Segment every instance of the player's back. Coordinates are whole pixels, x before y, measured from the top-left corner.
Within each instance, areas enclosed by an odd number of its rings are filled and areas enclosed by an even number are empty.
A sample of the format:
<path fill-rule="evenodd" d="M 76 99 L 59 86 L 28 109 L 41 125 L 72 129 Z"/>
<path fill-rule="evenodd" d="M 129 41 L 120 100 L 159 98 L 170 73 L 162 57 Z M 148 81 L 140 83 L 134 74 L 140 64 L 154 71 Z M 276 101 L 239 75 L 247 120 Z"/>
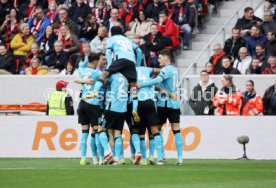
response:
<path fill-rule="evenodd" d="M 153 72 L 153 68 L 145 67 L 137 67 L 137 81 L 138 83 L 149 82 L 151 80 L 151 76 Z M 154 95 L 155 89 L 154 91 L 154 86 L 151 86 L 147 87 L 143 87 L 138 89 L 138 100 L 141 101 L 147 100 L 150 99 L 154 100 Z"/>
<path fill-rule="evenodd" d="M 127 37 L 120 35 L 115 35 L 108 39 L 107 44 L 107 49 L 111 49 L 113 52 L 113 57 L 115 60 L 118 59 L 123 59 L 121 58 L 127 59 L 133 62 L 133 63 L 137 63 L 136 62 L 135 54 L 133 49 L 134 49 L 136 45 L 129 39 Z"/>
<path fill-rule="evenodd" d="M 164 67 L 160 70 L 160 74 L 164 79 L 160 84 L 161 87 L 166 90 L 170 93 L 173 94 L 177 94 L 177 89 L 178 75 L 178 71 L 176 67 L 172 65 L 169 65 Z M 165 101 L 163 100 L 158 100 L 158 101 L 157 105 L 159 106 L 172 108 L 175 109 L 179 109 L 180 106 L 178 101 L 170 98 L 169 99 Z"/>
<path fill-rule="evenodd" d="M 128 82 L 126 78 L 120 73 L 116 73 L 114 74 L 113 74 L 109 77 L 107 82 L 108 86 L 107 97 L 108 103 L 106 107 L 106 110 L 122 113 L 127 111 L 128 93 Z"/>

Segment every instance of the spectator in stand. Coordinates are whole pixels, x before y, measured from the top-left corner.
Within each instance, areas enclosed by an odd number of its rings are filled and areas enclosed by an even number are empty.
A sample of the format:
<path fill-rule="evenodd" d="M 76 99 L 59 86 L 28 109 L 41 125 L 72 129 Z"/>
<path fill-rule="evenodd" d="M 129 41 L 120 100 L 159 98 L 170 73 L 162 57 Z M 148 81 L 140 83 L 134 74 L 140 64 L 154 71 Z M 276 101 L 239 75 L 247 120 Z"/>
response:
<path fill-rule="evenodd" d="M 233 67 L 232 68 L 231 62 L 231 58 L 228 56 L 223 56 L 222 59 L 222 68 L 220 72 L 218 73 L 221 74 L 241 74 L 238 69 L 237 69 Z"/>
<path fill-rule="evenodd" d="M 263 21 L 259 18 L 255 16 L 254 17 L 254 12 L 252 8 L 250 7 L 246 7 L 244 10 L 244 16 L 242 18 L 238 19 L 236 24 L 235 27 L 237 27 L 241 29 L 241 34 L 242 36 L 247 38 L 250 34 L 252 26 L 259 25 L 257 26 L 261 26 L 262 22 Z"/>
<path fill-rule="evenodd" d="M 69 55 L 73 55 L 73 54 L 78 52 L 79 50 L 79 46 L 80 46 L 78 37 L 74 34 L 70 32 L 69 27 L 66 25 L 62 25 L 60 29 L 60 33 L 58 37 L 58 41 L 59 40 L 63 42 L 63 51 L 68 53 Z"/>
<path fill-rule="evenodd" d="M 138 19 L 139 14 L 139 10 L 141 10 L 143 9 L 143 5 L 137 0 L 126 0 L 126 1 L 123 5 L 120 11 L 119 16 L 127 25 L 127 26 L 133 21 L 136 19 Z"/>
<path fill-rule="evenodd" d="M 246 71 L 246 74 L 261 74 L 262 70 L 262 63 L 261 59 L 257 56 L 253 56 L 252 59 L 251 63 L 249 67 Z"/>
<path fill-rule="evenodd" d="M 161 11 L 159 14 L 159 18 L 158 29 L 163 35 L 171 38 L 173 45 L 173 47 L 178 48 L 180 47 L 180 40 L 178 38 L 178 32 L 175 31 L 178 29 L 178 28 L 174 22 L 170 19 L 168 17 L 168 13 L 164 11 Z"/>
<path fill-rule="evenodd" d="M 117 8 L 112 8 L 110 12 L 110 18 L 103 23 L 103 27 L 104 25 L 108 30 L 108 36 L 111 36 L 111 28 L 116 24 L 119 22 L 121 23 L 124 29 L 123 28 L 124 32 L 126 30 L 126 26 L 124 21 L 120 19 L 119 18 L 119 12 Z"/>
<path fill-rule="evenodd" d="M 250 66 L 251 65 L 252 57 L 248 55 L 248 53 L 247 48 L 243 47 L 241 48 L 240 48 L 239 52 L 239 56 L 234 62 L 233 67 L 237 69 L 241 74 L 245 74 L 247 70 Z"/>
<path fill-rule="evenodd" d="M 179 25 L 180 29 L 184 31 L 183 34 L 182 39 L 183 37 L 183 50 L 188 50 L 189 46 L 189 42 L 191 37 L 192 31 L 195 25 L 195 18 L 197 13 L 196 10 L 193 0 L 185 1 L 187 0 L 179 0 L 174 10 L 174 12 L 172 16 L 173 21 L 178 25 Z"/>
<path fill-rule="evenodd" d="M 50 69 L 46 66 L 41 65 L 41 63 L 39 59 L 37 58 L 33 58 L 32 60 L 31 58 L 30 67 L 29 66 L 26 70 L 26 75 L 47 75 L 49 70 Z"/>
<path fill-rule="evenodd" d="M 157 23 L 159 19 L 159 13 L 162 11 L 166 11 L 168 12 L 167 8 L 164 3 L 160 0 L 153 0 L 153 1 L 148 3 L 145 10 L 146 12 L 147 17 L 153 19 L 151 20 Z"/>
<path fill-rule="evenodd" d="M 40 49 L 39 51 L 42 56 L 43 61 L 45 61 L 45 57 L 46 59 L 54 50 L 54 43 L 57 39 L 57 37 L 53 32 L 53 27 L 50 25 L 46 27 L 46 30 L 44 35 L 41 39 L 40 44 Z"/>
<path fill-rule="evenodd" d="M 263 106 L 262 97 L 256 94 L 256 92 L 254 88 L 254 84 L 253 80 L 248 80 L 246 83 L 246 91 L 242 93 L 242 104 L 240 112 L 242 116 L 256 116 L 263 112 Z"/>
<path fill-rule="evenodd" d="M 223 51 L 230 56 L 231 56 L 232 60 L 232 62 L 238 58 L 239 56 L 239 52 L 240 48 L 245 47 L 246 47 L 246 43 L 245 39 L 241 37 L 241 35 L 240 28 L 234 27 L 232 30 L 232 37 L 226 40 L 225 42 Z"/>
<path fill-rule="evenodd" d="M 59 74 L 59 75 L 64 76 L 70 75 L 74 76 L 78 76 L 78 72 L 75 66 L 75 64 L 72 60 L 68 60 L 65 65 L 65 67 Z"/>
<path fill-rule="evenodd" d="M 45 16 L 42 8 L 38 6 L 37 6 L 33 15 L 29 18 L 28 23 L 31 29 L 31 33 L 36 37 L 36 42 L 39 43 L 40 43 L 41 39 L 45 34 L 46 30 L 46 27 L 52 23 L 48 17 L 49 16 Z"/>
<path fill-rule="evenodd" d="M 268 63 L 270 66 L 266 68 L 265 69 L 262 73 L 263 74 L 276 74 L 276 57 L 274 56 L 270 56 L 268 60 Z"/>
<path fill-rule="evenodd" d="M 93 14 L 94 17 L 95 15 L 96 22 L 97 24 L 102 25 L 106 16 L 107 12 L 107 8 L 104 5 L 105 2 L 102 0 L 98 0 L 96 3 L 96 7 L 94 8 L 92 12 Z"/>
<path fill-rule="evenodd" d="M 205 64 L 205 69 L 209 75 L 214 75 L 214 71 L 212 63 L 208 62 Z"/>
<path fill-rule="evenodd" d="M 261 63 L 262 70 L 261 68 L 261 72 L 264 71 L 265 68 L 269 67 L 268 60 L 268 56 L 266 52 L 266 48 L 265 45 L 261 44 L 257 44 L 256 47 L 256 55 L 260 58 L 262 65 Z"/>
<path fill-rule="evenodd" d="M 219 74 L 221 72 L 222 66 L 222 61 L 221 63 L 222 58 L 225 54 L 225 53 L 222 49 L 220 44 L 218 43 L 216 44 L 214 44 L 213 49 L 214 53 L 211 57 L 209 61 L 211 64 L 212 62 L 212 64 L 214 68 L 214 72 L 215 74 Z"/>
<path fill-rule="evenodd" d="M 0 75 L 5 74 L 15 74 L 15 60 L 12 53 L 8 51 L 4 43 L 0 43 Z"/>
<path fill-rule="evenodd" d="M 68 17 L 68 11 L 66 7 L 62 6 L 61 5 L 58 9 L 59 19 L 55 21 L 53 25 L 54 30 L 54 34 L 55 33 L 58 35 L 60 31 L 61 26 L 66 25 L 67 25 L 71 33 L 77 34 L 77 27 L 75 23 Z"/>
<path fill-rule="evenodd" d="M 9 51 L 10 48 L 10 43 L 14 36 L 19 33 L 20 29 L 20 18 L 18 13 L 16 9 L 15 8 L 11 8 L 5 18 L 5 20 L 3 23 L 0 28 L 0 32 L 2 36 L 5 40 L 6 46 Z"/>
<path fill-rule="evenodd" d="M 267 50 L 267 54 L 270 56 L 276 56 L 276 30 L 274 31 L 269 31 L 267 35 L 268 41 L 266 48 Z"/>
<path fill-rule="evenodd" d="M 6 16 L 10 11 L 13 7 L 12 3 L 8 0 L 0 0 L 0 24 L 1 26 L 4 22 L 6 18 Z"/>
<path fill-rule="evenodd" d="M 91 41 L 97 34 L 99 26 L 96 20 L 96 17 L 94 15 L 90 14 L 89 15 L 88 14 L 85 22 L 84 27 L 82 27 L 80 35 L 80 41 L 81 43 L 86 42 L 91 42 Z"/>
<path fill-rule="evenodd" d="M 263 108 L 264 106 L 263 114 L 266 115 L 276 115 L 276 81 L 275 84 L 266 89 L 266 90 L 262 99 L 263 101 Z"/>
<path fill-rule="evenodd" d="M 50 20 L 51 24 L 53 24 L 56 20 L 60 19 L 57 17 L 59 16 L 58 14 L 57 5 L 55 1 L 51 1 L 50 3 L 49 1 L 48 12 L 47 11 L 46 15 Z"/>
<path fill-rule="evenodd" d="M 108 31 L 107 31 L 106 27 L 102 26 L 103 27 L 99 27 L 98 31 L 98 35 L 90 42 L 91 51 L 94 53 L 101 53 L 105 51 L 107 42 L 108 35 Z"/>
<path fill-rule="evenodd" d="M 172 42 L 170 38 L 162 35 L 158 30 L 157 24 L 153 23 L 150 28 L 150 34 L 147 35 L 142 38 L 140 42 L 140 47 L 143 53 L 144 54 L 148 64 L 148 66 L 153 67 L 157 67 L 159 66 L 157 53 L 162 50 L 165 49 L 166 46 L 172 46 Z"/>
<path fill-rule="evenodd" d="M 20 74 L 25 74 L 26 72 L 26 70 L 29 66 L 30 68 L 31 62 L 31 61 L 33 58 L 37 58 L 40 59 L 41 57 L 40 53 L 39 52 L 39 47 L 37 43 L 33 43 L 31 46 L 31 50 L 26 57 L 21 59 L 20 62 L 21 65 L 23 65 L 22 69 L 20 70 Z"/>
<path fill-rule="evenodd" d="M 273 13 L 270 11 L 265 11 L 264 14 L 264 21 L 262 25 L 262 31 L 265 36 L 267 36 L 268 31 L 271 31 L 276 30 L 276 22 L 273 18 Z"/>
<path fill-rule="evenodd" d="M 145 13 L 144 10 L 140 10 L 139 12 L 139 16 L 138 19 L 135 19 L 134 23 L 133 23 L 129 32 L 130 33 L 134 33 L 138 35 L 140 37 L 144 37 L 144 36 L 149 34 L 150 32 L 150 27 L 152 23 L 152 22 L 147 19 L 149 18 L 147 18 Z"/>
<path fill-rule="evenodd" d="M 189 100 L 189 104 L 190 106 L 193 110 L 196 116 L 197 115 L 214 115 L 215 105 L 214 107 L 212 102 L 214 97 L 218 90 L 214 83 L 209 77 L 209 75 L 207 71 L 206 70 L 202 70 L 200 73 L 200 80 L 198 84 L 194 87 L 190 98 Z"/>
<path fill-rule="evenodd" d="M 72 4 L 72 5 L 69 9 L 68 14 L 70 18 L 74 21 L 77 26 L 77 35 L 79 36 L 81 29 L 83 26 L 85 22 L 86 18 L 89 13 L 93 13 L 92 12 L 89 6 L 90 5 L 85 4 L 84 1 L 85 0 L 76 0 L 76 3 Z"/>
<path fill-rule="evenodd" d="M 55 0 L 58 6 L 61 5 L 66 8 L 68 8 L 72 6 L 72 4 L 76 2 L 76 0 Z"/>
<path fill-rule="evenodd" d="M 263 34 L 262 36 L 260 28 L 256 26 L 252 26 L 250 34 L 250 37 L 248 37 L 247 42 L 247 46 L 249 53 L 251 56 L 255 56 L 256 54 L 256 46 L 257 44 L 261 44 L 266 45 L 267 41 L 267 39 Z"/>
<path fill-rule="evenodd" d="M 218 108 L 215 109 L 215 115 L 219 115 L 220 116 L 224 115 L 231 116 L 239 116 L 240 114 L 240 108 L 242 103 L 241 96 L 242 96 L 240 91 L 233 83 L 233 77 L 230 75 L 224 75 L 222 78 L 222 83 L 223 87 L 217 92 L 214 98 L 213 103 L 214 106 Z"/>
<path fill-rule="evenodd" d="M 82 52 L 80 56 L 79 56 L 75 62 L 75 67 L 78 68 L 80 63 L 84 61 L 85 60 L 89 61 L 88 60 L 88 57 L 91 52 L 91 50 L 90 43 L 86 42 L 82 44 Z"/>
<path fill-rule="evenodd" d="M 264 11 L 271 11 L 275 20 L 276 17 L 276 13 L 275 11 L 276 9 L 275 4 L 275 0 L 265 0 L 264 5 Z"/>
<path fill-rule="evenodd" d="M 63 50 L 63 42 L 58 40 L 54 44 L 54 52 L 50 55 L 48 59 L 46 59 L 45 64 L 46 65 L 51 69 L 58 69 L 53 71 L 52 70 L 53 74 L 58 73 L 64 69 L 66 61 L 67 62 L 69 58 L 69 57 L 68 53 Z"/>
<path fill-rule="evenodd" d="M 28 24 L 27 23 L 23 23 L 20 27 L 21 33 L 16 34 L 12 40 L 10 44 L 10 46 L 13 51 L 16 61 L 16 73 L 19 73 L 21 66 L 19 63 L 20 59 L 25 57 L 30 51 L 31 49 L 31 45 L 35 42 L 35 38 L 30 34 L 30 28 Z"/>
<path fill-rule="evenodd" d="M 19 11 L 21 18 L 21 20 L 22 18 L 24 22 L 27 22 L 29 18 L 30 19 L 32 17 L 35 12 L 35 10 L 38 4 L 37 5 L 37 0 L 27 0 L 27 2 L 22 4 L 21 3 L 19 7 Z"/>

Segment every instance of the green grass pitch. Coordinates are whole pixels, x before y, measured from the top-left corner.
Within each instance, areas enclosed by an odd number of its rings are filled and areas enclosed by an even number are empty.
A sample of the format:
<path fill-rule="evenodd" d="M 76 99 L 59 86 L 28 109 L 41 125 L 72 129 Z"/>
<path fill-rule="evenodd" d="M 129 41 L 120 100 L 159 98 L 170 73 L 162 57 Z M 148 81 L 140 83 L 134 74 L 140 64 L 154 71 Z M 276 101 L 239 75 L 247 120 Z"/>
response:
<path fill-rule="evenodd" d="M 227 160 L 185 160 L 183 166 L 176 166 L 172 160 L 163 166 L 135 166 L 131 165 L 117 166 L 94 166 L 90 165 L 84 166 L 79 166 L 79 159 L 16 159 L 0 158 L 0 188 L 44 188 L 48 187 L 52 188 L 57 187 L 72 188 L 83 188 L 87 187 L 92 188 L 167 188 L 180 188 L 184 187 L 193 188 L 260 188 L 271 188 L 276 187 L 276 161 L 263 161 L 251 160 L 247 161 Z"/>

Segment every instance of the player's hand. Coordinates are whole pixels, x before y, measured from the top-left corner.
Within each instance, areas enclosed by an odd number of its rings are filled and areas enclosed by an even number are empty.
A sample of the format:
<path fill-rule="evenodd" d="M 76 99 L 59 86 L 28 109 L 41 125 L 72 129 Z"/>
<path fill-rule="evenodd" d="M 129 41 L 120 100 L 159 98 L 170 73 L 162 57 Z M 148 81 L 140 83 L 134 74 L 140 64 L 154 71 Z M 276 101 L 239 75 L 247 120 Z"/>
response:
<path fill-rule="evenodd" d="M 84 98 L 82 99 L 87 100 L 94 98 L 98 96 L 98 93 L 96 92 L 94 93 L 93 93 L 84 97 Z"/>
<path fill-rule="evenodd" d="M 137 83 L 136 86 L 137 88 L 141 88 L 143 86 L 141 84 Z"/>
<path fill-rule="evenodd" d="M 171 99 L 172 97 L 173 100 L 177 100 L 177 95 L 175 94 L 171 94 L 169 95 Z"/>
<path fill-rule="evenodd" d="M 95 81 L 90 79 L 86 79 L 85 81 L 84 79 L 84 83 L 88 85 L 92 85 L 96 82 Z"/>

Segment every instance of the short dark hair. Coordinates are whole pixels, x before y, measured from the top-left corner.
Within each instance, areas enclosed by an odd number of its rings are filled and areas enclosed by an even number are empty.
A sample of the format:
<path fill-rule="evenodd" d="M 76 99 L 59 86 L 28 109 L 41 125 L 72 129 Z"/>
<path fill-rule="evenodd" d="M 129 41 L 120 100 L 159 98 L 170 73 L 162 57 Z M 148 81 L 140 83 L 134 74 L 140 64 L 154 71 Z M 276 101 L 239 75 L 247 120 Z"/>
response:
<path fill-rule="evenodd" d="M 256 47 L 261 47 L 262 49 L 266 49 L 266 46 L 263 44 L 257 44 Z"/>
<path fill-rule="evenodd" d="M 158 55 L 161 55 L 169 57 L 170 62 L 173 63 L 173 57 L 171 51 L 167 49 L 165 49 L 160 51 L 159 50 Z"/>
<path fill-rule="evenodd" d="M 208 74 L 207 70 L 203 69 L 205 70 L 201 70 L 200 74 L 203 73 L 207 73 Z"/>
<path fill-rule="evenodd" d="M 233 31 L 233 30 L 237 30 L 241 31 L 241 28 L 236 26 L 232 28 L 232 33 Z"/>
<path fill-rule="evenodd" d="M 98 61 L 99 59 L 99 55 L 94 53 L 90 53 L 88 56 L 88 62 L 90 63 L 94 61 Z"/>
<path fill-rule="evenodd" d="M 4 46 L 6 49 L 6 46 L 4 42 L 0 42 L 0 46 Z"/>
<path fill-rule="evenodd" d="M 121 27 L 119 26 L 113 26 L 111 29 L 111 36 L 118 35 L 123 35 L 123 31 Z"/>
<path fill-rule="evenodd" d="M 253 61 L 255 59 L 261 61 L 261 60 L 259 56 L 253 56 L 252 59 Z"/>
<path fill-rule="evenodd" d="M 159 16 L 161 14 L 166 14 L 164 15 L 168 16 L 168 12 L 165 10 L 163 10 L 159 12 Z"/>
<path fill-rule="evenodd" d="M 227 59 L 231 61 L 231 59 L 228 55 L 224 55 L 222 58 L 222 62 L 224 59 Z"/>
<path fill-rule="evenodd" d="M 249 82 L 254 86 L 254 82 L 255 81 L 251 80 L 246 81 Z"/>
<path fill-rule="evenodd" d="M 244 13 L 246 13 L 250 11 L 253 11 L 253 8 L 251 7 L 247 7 L 244 9 Z"/>

